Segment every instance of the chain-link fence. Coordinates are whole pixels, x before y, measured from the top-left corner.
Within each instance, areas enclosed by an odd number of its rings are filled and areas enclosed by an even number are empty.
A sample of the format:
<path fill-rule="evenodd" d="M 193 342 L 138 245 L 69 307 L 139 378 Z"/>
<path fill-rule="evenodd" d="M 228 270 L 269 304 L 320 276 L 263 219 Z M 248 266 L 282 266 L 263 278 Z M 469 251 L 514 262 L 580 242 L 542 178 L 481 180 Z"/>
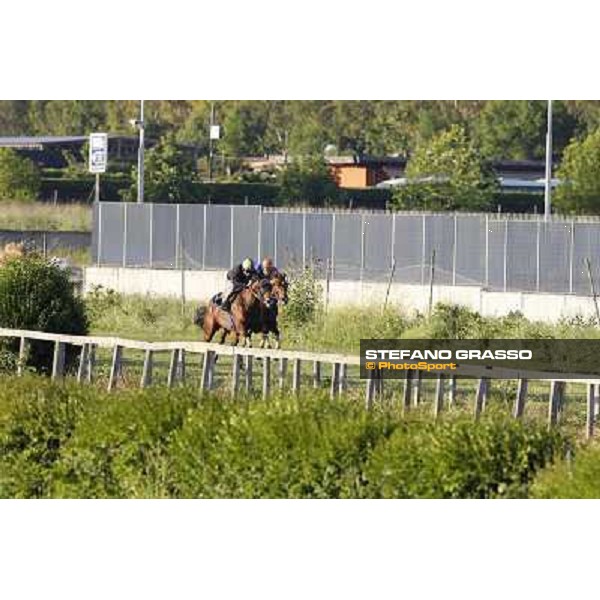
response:
<path fill-rule="evenodd" d="M 487 214 L 370 213 L 346 212 L 266 210 L 258 206 L 136 204 L 103 202 L 95 205 L 92 253 L 96 265 L 177 269 L 227 269 L 247 256 L 258 257 L 269 255 L 284 269 L 292 265 L 315 265 L 334 280 L 361 279 L 368 281 L 386 281 L 392 275 L 395 282 L 425 284 L 429 282 L 433 259 L 436 284 L 475 285 L 498 291 L 531 291 L 590 294 L 590 280 L 586 262 L 589 258 L 592 277 L 600 282 L 600 221 L 592 219 L 544 219 Z"/>

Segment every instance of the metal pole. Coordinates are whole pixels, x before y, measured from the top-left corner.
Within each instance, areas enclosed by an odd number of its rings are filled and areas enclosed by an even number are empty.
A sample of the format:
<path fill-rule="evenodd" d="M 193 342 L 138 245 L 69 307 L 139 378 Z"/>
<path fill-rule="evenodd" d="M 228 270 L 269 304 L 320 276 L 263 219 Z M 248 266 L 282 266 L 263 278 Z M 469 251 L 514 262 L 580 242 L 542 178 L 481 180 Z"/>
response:
<path fill-rule="evenodd" d="M 144 203 L 144 126 L 144 101 L 140 100 L 140 107 L 139 134 L 138 163 L 138 195 L 137 199 L 138 203 Z"/>
<path fill-rule="evenodd" d="M 100 200 L 100 174 L 96 172 L 95 179 L 95 201 L 97 204 Z"/>
<path fill-rule="evenodd" d="M 429 301 L 428 312 L 430 318 L 432 313 L 433 307 L 433 291 L 435 272 L 435 264 L 436 250 L 437 249 L 433 248 L 431 258 L 430 268 L 429 291 Z"/>
<path fill-rule="evenodd" d="M 547 121 L 546 152 L 545 188 L 544 203 L 544 215 L 546 221 L 551 217 L 551 188 L 552 166 L 552 101 L 548 100 Z"/>
<path fill-rule="evenodd" d="M 570 237 L 569 258 L 569 293 L 573 293 L 574 260 L 574 249 L 575 227 L 575 222 L 576 221 L 572 220 L 571 225 Z"/>
<path fill-rule="evenodd" d="M 212 127 L 214 124 L 214 102 L 211 102 L 210 124 L 209 133 L 209 156 L 208 173 L 208 177 L 209 181 L 212 181 L 212 177 L 213 153 Z"/>
<path fill-rule="evenodd" d="M 597 323 L 600 324 L 600 310 L 598 305 L 597 296 L 596 292 L 594 279 L 593 277 L 590 258 L 586 258 L 585 260 L 587 271 L 588 276 L 590 284 L 591 294 L 593 299 L 595 310 L 596 315 Z"/>

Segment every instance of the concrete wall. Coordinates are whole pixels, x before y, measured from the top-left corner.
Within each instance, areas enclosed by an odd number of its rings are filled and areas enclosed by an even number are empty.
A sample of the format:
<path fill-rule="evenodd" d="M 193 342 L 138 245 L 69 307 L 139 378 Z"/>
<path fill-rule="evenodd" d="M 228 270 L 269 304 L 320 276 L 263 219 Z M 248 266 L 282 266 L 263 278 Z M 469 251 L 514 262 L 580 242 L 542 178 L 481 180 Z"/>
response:
<path fill-rule="evenodd" d="M 476 286 L 434 286 L 433 302 L 446 302 L 467 306 L 485 316 L 500 316 L 518 310 L 531 320 L 556 321 L 562 317 L 591 316 L 595 314 L 592 297 L 572 295 L 541 294 L 521 292 L 490 292 Z M 84 274 L 84 292 L 88 291 L 95 285 L 101 285 L 124 294 L 148 294 L 162 296 L 181 297 L 182 290 L 187 300 L 206 301 L 212 294 L 223 289 L 225 282 L 225 271 L 181 271 L 135 268 L 87 267 Z M 329 285 L 329 306 L 354 305 L 383 305 L 387 284 L 378 282 L 333 281 Z M 427 286 L 412 285 L 396 283 L 391 286 L 388 303 L 410 310 L 427 311 L 430 291 Z"/>

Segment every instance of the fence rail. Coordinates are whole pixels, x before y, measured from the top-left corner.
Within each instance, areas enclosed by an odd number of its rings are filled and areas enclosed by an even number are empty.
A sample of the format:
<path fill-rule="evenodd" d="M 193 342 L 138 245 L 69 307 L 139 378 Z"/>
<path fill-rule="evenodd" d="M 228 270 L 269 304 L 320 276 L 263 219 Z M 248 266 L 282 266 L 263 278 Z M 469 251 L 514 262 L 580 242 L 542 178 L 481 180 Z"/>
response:
<path fill-rule="evenodd" d="M 228 269 L 246 256 L 258 257 L 270 254 L 282 268 L 312 264 L 333 280 L 393 281 L 423 285 L 427 283 L 433 257 L 437 284 L 481 286 L 493 291 L 524 291 L 591 295 L 590 277 L 585 263 L 590 260 L 591 280 L 600 280 L 600 221 L 591 219 L 526 218 L 509 215 L 446 213 L 390 213 L 311 211 L 264 209 L 258 206 L 136 204 L 101 202 L 94 207 L 93 260 L 99 266 L 143 267 L 173 269 Z"/>
<path fill-rule="evenodd" d="M 320 388 L 322 383 L 323 365 L 328 365 L 331 371 L 330 396 L 335 397 L 346 392 L 349 368 L 360 366 L 360 357 L 353 355 L 240 347 L 212 343 L 184 341 L 151 342 L 113 337 L 64 335 L 34 331 L 0 328 L 0 338 L 19 339 L 19 359 L 17 365 L 17 375 L 23 375 L 28 344 L 32 339 L 54 343 L 54 350 L 51 377 L 56 380 L 65 377 L 66 345 L 80 346 L 77 379 L 80 383 L 92 381 L 97 347 L 113 350 L 107 386 L 108 392 L 115 389 L 124 367 L 123 350 L 144 351 L 144 356 L 140 387 L 147 387 L 153 383 L 153 362 L 157 352 L 170 352 L 167 380 L 168 388 L 185 380 L 186 354 L 200 354 L 202 358 L 201 391 L 210 390 L 214 387 L 217 358 L 222 356 L 231 358 L 230 390 L 234 397 L 240 392 L 243 370 L 246 392 L 253 390 L 253 364 L 256 359 L 262 366 L 262 396 L 267 399 L 271 393 L 272 377 L 271 363 L 278 362 L 278 380 L 280 389 L 284 388 L 288 363 L 292 364 L 292 391 L 299 394 L 303 375 L 311 365 L 310 376 L 313 388 Z M 473 413 L 475 420 L 480 417 L 485 408 L 493 378 L 513 379 L 517 381 L 517 390 L 514 399 L 513 417 L 521 418 L 524 413 L 529 382 L 540 380 L 550 380 L 550 391 L 548 401 L 548 426 L 556 426 L 563 408 L 566 384 L 585 384 L 587 389 L 586 408 L 586 434 L 589 439 L 593 436 L 597 416 L 600 411 L 600 377 L 581 374 L 571 374 L 567 380 L 564 374 L 474 366 L 461 366 L 461 378 L 437 375 L 433 411 L 435 418 L 443 411 L 446 396 L 449 406 L 454 403 L 458 383 L 464 376 L 476 379 L 477 383 L 473 404 Z M 409 372 L 402 383 L 401 401 L 404 410 L 409 411 L 411 406 L 419 404 L 422 380 L 418 373 Z M 369 378 L 364 381 L 364 399 L 366 409 L 371 409 L 376 399 L 383 396 L 385 380 L 372 371 Z"/>

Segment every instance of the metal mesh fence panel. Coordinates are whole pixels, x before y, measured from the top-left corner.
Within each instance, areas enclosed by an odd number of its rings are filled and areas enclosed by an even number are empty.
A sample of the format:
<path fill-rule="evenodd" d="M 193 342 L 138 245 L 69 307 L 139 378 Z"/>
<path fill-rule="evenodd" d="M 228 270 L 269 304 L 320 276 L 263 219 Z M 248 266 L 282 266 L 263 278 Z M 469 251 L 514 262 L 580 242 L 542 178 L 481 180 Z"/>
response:
<path fill-rule="evenodd" d="M 423 244 L 423 217 L 415 215 L 395 215 L 394 238 L 394 258 L 396 262 L 396 267 L 394 280 L 403 283 L 407 283 L 420 284 L 422 280 Z"/>
<path fill-rule="evenodd" d="M 332 238 L 332 228 L 333 216 L 330 214 L 309 214 L 306 215 L 306 238 L 305 243 L 306 261 L 323 273 L 327 265 L 328 261 L 331 261 Z"/>
<path fill-rule="evenodd" d="M 522 290 L 527 291 L 535 291 L 537 287 L 537 266 L 538 262 L 537 253 L 537 244 L 539 229 L 539 221 L 512 221 L 507 221 L 508 227 L 508 232 L 506 249 L 507 255 L 507 290 L 514 291 Z"/>
<path fill-rule="evenodd" d="M 578 294 L 591 295 L 591 288 L 586 263 L 586 259 L 590 260 L 592 273 L 597 291 L 600 286 L 600 224 L 594 223 L 579 223 L 575 223 L 574 236 L 573 259 L 573 291 Z"/>
<path fill-rule="evenodd" d="M 284 269 L 294 265 L 301 265 L 303 262 L 303 243 L 304 213 L 275 213 L 275 235 L 276 241 L 275 256 L 276 264 L 280 266 Z"/>
<path fill-rule="evenodd" d="M 336 214 L 334 221 L 334 260 L 333 279 L 358 279 L 361 275 L 362 239 L 362 216 L 358 214 L 354 215 L 348 214 Z"/>
<path fill-rule="evenodd" d="M 489 289 L 500 291 L 505 290 L 505 252 L 507 240 L 506 236 L 507 230 L 506 225 L 507 221 L 502 220 L 488 219 L 487 228 L 487 240 L 485 244 L 484 250 L 487 262 L 486 267 L 486 279 L 485 283 Z"/>
<path fill-rule="evenodd" d="M 208 205 L 206 212 L 206 234 L 204 264 L 204 268 L 214 268 L 227 269 L 232 266 L 231 251 L 231 230 L 232 214 L 230 206 Z"/>
<path fill-rule="evenodd" d="M 49 231 L 41 233 L 42 241 L 42 249 L 45 244 L 46 252 L 49 256 L 55 252 L 66 251 L 78 251 L 90 249 L 91 234 L 87 232 L 63 232 Z"/>
<path fill-rule="evenodd" d="M 259 223 L 260 230 L 259 237 L 260 241 L 259 256 L 270 256 L 275 258 L 275 214 L 271 212 L 262 212 L 261 219 Z"/>
<path fill-rule="evenodd" d="M 203 252 L 204 246 L 204 226 L 205 206 L 199 205 L 178 205 L 179 216 L 178 220 L 179 244 L 177 255 L 179 258 L 179 268 L 200 270 L 204 268 Z"/>
<path fill-rule="evenodd" d="M 435 248 L 435 273 L 434 282 L 437 284 L 452 284 L 453 276 L 454 250 L 454 230 L 455 224 L 453 216 L 431 215 L 426 215 L 425 220 L 424 253 L 425 263 L 424 283 L 428 283 L 430 277 L 429 272 L 433 255 L 433 251 Z"/>
<path fill-rule="evenodd" d="M 458 215 L 456 219 L 455 277 L 454 283 L 458 285 L 483 285 L 485 281 L 485 253 L 486 219 L 481 217 L 462 216 Z"/>
<path fill-rule="evenodd" d="M 540 225 L 539 239 L 540 245 L 539 291 L 566 293 L 570 288 L 570 268 L 572 223 L 541 223 Z"/>
<path fill-rule="evenodd" d="M 126 203 L 105 203 L 103 202 L 99 208 L 99 260 L 100 264 L 108 266 L 123 265 L 124 237 L 124 214 Z"/>
<path fill-rule="evenodd" d="M 124 265 L 130 267 L 146 267 L 150 266 L 151 218 L 150 205 L 124 203 L 126 212 L 125 217 L 126 252 Z"/>
<path fill-rule="evenodd" d="M 233 263 L 236 264 L 240 262 L 247 256 L 259 259 L 258 237 L 260 213 L 260 207 L 255 207 L 235 206 L 233 209 Z"/>
<path fill-rule="evenodd" d="M 369 214 L 363 216 L 364 246 L 364 261 L 363 278 L 369 280 L 384 280 L 388 278 L 390 273 L 392 260 L 393 234 L 393 218 L 389 215 L 379 215 Z"/>
<path fill-rule="evenodd" d="M 150 259 L 153 267 L 164 268 L 176 268 L 177 252 L 177 206 L 161 204 L 151 204 L 152 214 L 152 253 Z"/>
<path fill-rule="evenodd" d="M 91 247 L 91 256 L 92 264 L 99 264 L 98 247 L 98 238 L 99 240 L 98 223 L 100 206 L 100 202 L 94 202 L 92 209 L 92 224 Z"/>

